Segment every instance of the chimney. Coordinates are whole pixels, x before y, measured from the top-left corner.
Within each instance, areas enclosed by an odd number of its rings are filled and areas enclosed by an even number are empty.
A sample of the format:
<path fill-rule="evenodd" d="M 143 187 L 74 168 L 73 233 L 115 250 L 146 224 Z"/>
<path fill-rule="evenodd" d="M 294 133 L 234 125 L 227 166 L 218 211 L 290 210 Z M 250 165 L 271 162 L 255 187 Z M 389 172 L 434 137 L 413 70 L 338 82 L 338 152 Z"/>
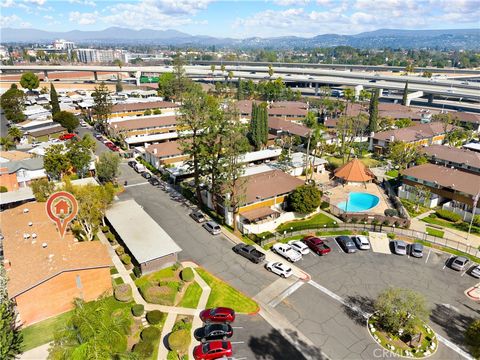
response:
<path fill-rule="evenodd" d="M 393 142 L 394 142 L 395 138 L 395 136 L 393 135 L 390 136 L 390 141 Z"/>

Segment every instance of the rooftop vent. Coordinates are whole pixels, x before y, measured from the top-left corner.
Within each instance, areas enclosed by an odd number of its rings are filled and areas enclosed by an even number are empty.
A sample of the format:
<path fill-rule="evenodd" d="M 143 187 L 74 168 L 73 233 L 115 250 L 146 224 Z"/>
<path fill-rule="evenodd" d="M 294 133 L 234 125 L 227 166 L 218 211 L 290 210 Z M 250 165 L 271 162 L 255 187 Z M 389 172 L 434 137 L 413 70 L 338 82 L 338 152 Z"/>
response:
<path fill-rule="evenodd" d="M 33 224 L 33 222 L 29 222 L 28 225 L 28 226 L 32 226 Z"/>
<path fill-rule="evenodd" d="M 47 248 L 47 243 L 45 242 L 43 243 L 42 244 L 42 248 Z"/>
<path fill-rule="evenodd" d="M 36 239 L 37 238 L 37 234 L 36 233 L 32 233 L 32 235 L 31 235 L 33 239 Z"/>
<path fill-rule="evenodd" d="M 27 209 L 26 207 L 23 211 L 23 213 L 28 213 L 29 211 L 28 207 Z"/>
<path fill-rule="evenodd" d="M 30 234 L 26 233 L 24 233 L 23 236 L 24 239 L 26 239 L 30 238 Z"/>

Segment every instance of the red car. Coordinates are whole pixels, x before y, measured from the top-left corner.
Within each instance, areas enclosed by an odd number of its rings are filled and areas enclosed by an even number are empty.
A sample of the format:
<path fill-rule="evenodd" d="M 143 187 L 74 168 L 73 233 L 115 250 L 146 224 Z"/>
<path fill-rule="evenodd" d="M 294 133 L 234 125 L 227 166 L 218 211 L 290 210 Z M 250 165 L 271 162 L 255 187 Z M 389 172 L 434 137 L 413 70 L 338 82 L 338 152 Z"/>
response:
<path fill-rule="evenodd" d="M 312 251 L 318 255 L 324 255 L 332 251 L 330 247 L 326 245 L 324 241 L 316 237 L 312 236 L 307 236 L 302 240 Z"/>
<path fill-rule="evenodd" d="M 229 308 L 219 307 L 217 308 L 203 310 L 200 314 L 200 319 L 205 323 L 217 322 L 226 323 L 233 323 L 235 319 L 235 311 Z"/>
<path fill-rule="evenodd" d="M 218 359 L 224 357 L 232 357 L 232 347 L 230 341 L 213 341 L 208 343 L 202 344 L 195 347 L 193 353 L 195 360 L 209 360 Z"/>
<path fill-rule="evenodd" d="M 72 133 L 66 133 L 68 134 L 64 134 L 59 137 L 59 140 L 68 140 L 74 138 L 76 135 Z"/>
<path fill-rule="evenodd" d="M 119 149 L 116 145 L 111 142 L 106 142 L 105 145 L 106 146 L 111 150 L 114 151 L 119 151 Z"/>

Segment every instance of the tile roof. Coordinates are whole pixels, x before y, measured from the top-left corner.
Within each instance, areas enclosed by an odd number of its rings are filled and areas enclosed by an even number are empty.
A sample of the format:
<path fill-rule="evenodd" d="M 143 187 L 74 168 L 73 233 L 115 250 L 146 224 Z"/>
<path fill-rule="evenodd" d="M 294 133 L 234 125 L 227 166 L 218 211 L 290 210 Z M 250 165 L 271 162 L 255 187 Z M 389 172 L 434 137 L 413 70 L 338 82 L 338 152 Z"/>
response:
<path fill-rule="evenodd" d="M 113 122 L 109 124 L 109 127 L 115 130 L 130 130 L 161 127 L 174 126 L 177 124 L 176 116 L 156 116 L 154 117 L 138 117 L 138 119 L 119 121 Z"/>
<path fill-rule="evenodd" d="M 149 109 L 156 109 L 175 108 L 179 106 L 175 103 L 164 101 L 151 101 L 149 102 L 125 103 L 119 103 L 112 106 L 112 113 L 127 111 L 141 111 Z"/>
<path fill-rule="evenodd" d="M 440 135 L 444 134 L 444 125 L 440 122 L 432 122 L 430 123 L 414 125 L 409 127 L 398 129 L 384 131 L 374 134 L 373 138 L 379 140 L 388 140 L 408 142 L 413 142 L 434 137 Z M 456 127 L 448 124 L 447 129 L 447 133 Z"/>
<path fill-rule="evenodd" d="M 296 135 L 303 137 L 307 136 L 311 130 L 307 127 L 303 125 L 297 124 L 291 121 L 290 121 L 275 117 L 269 117 L 268 122 L 268 127 L 275 130 L 287 132 L 291 134 Z"/>
<path fill-rule="evenodd" d="M 480 153 L 464 149 L 441 145 L 430 145 L 430 146 L 423 148 L 423 152 L 427 155 L 436 159 L 449 161 L 474 167 L 480 169 Z"/>
<path fill-rule="evenodd" d="M 72 234 L 67 232 L 64 239 L 61 238 L 54 223 L 47 216 L 44 203 L 31 202 L 2 212 L 2 229 L 4 253 L 4 258 L 9 261 L 11 267 L 6 271 L 9 279 L 7 289 L 11 298 L 16 296 L 63 272 L 76 270 L 111 266 L 111 260 L 105 246 L 98 241 L 82 242 L 76 242 Z M 24 239 L 24 234 L 30 234 L 30 238 Z M 35 240 L 32 234 L 37 234 Z M 23 211 L 28 208 L 28 212 Z M 32 225 L 28 226 L 31 221 Z"/>
<path fill-rule="evenodd" d="M 181 143 L 177 141 L 171 141 L 155 144 L 149 145 L 146 149 L 147 152 L 158 158 L 161 158 L 173 156 L 179 156 L 183 154 Z"/>
<path fill-rule="evenodd" d="M 375 177 L 371 171 L 358 159 L 354 158 L 346 164 L 339 168 L 335 170 L 335 177 L 340 178 L 348 182 L 367 182 L 371 180 Z"/>
<path fill-rule="evenodd" d="M 409 168 L 401 172 L 402 175 L 410 176 L 428 182 L 437 184 L 443 187 L 462 192 L 474 196 L 480 192 L 480 175 L 448 167 L 431 164 L 430 163 Z"/>

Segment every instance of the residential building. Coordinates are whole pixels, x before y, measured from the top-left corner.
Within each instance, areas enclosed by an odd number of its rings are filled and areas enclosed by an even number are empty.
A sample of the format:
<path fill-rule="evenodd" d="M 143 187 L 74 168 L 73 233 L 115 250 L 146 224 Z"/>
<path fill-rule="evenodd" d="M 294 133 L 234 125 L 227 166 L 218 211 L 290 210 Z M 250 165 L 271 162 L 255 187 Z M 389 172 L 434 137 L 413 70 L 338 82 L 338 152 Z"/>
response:
<path fill-rule="evenodd" d="M 114 203 L 106 213 L 106 219 L 119 240 L 124 246 L 126 251 L 130 254 L 134 265 L 139 267 L 143 275 L 175 264 L 178 260 L 178 253 L 182 250 L 175 242 L 143 209 L 134 199 Z"/>
<path fill-rule="evenodd" d="M 432 145 L 422 149 L 422 151 L 429 159 L 431 163 L 451 167 L 462 170 L 475 173 L 480 174 L 480 153 L 464 149 L 461 149 L 453 147 L 440 145 Z"/>
<path fill-rule="evenodd" d="M 474 198 L 480 194 L 480 174 L 473 173 L 454 168 L 429 163 L 409 168 L 402 172 L 402 185 L 398 190 L 399 197 L 415 201 L 418 186 L 422 186 L 429 190 L 428 197 L 425 202 L 429 207 L 434 207 L 442 205 L 442 208 L 457 212 L 462 215 L 465 220 L 469 221 L 472 217 Z M 480 215 L 480 202 L 478 202 L 476 213 Z"/>
<path fill-rule="evenodd" d="M 270 117 L 293 121 L 294 120 L 303 120 L 306 116 L 308 112 L 308 104 L 302 102 L 290 101 L 281 101 L 279 102 L 274 102 L 268 103 L 268 116 Z M 251 112 L 253 103 L 261 104 L 261 101 L 251 100 L 239 100 L 236 105 L 240 114 L 240 118 L 244 120 L 251 120 Z"/>
<path fill-rule="evenodd" d="M 454 126 L 450 125 L 445 126 L 442 122 L 432 122 L 431 123 L 419 124 L 404 128 L 389 130 L 371 134 L 369 140 L 369 150 L 379 153 L 383 153 L 388 147 L 390 143 L 397 141 L 403 142 L 415 146 L 426 146 L 434 144 L 442 144 L 446 134 L 455 128 Z"/>
<path fill-rule="evenodd" d="M 19 161 L 27 159 L 32 158 L 32 154 L 31 154 L 27 152 L 15 150 L 12 150 L 8 151 L 0 151 L 0 164 L 3 163 L 11 161 Z"/>
<path fill-rule="evenodd" d="M 170 166 L 176 166 L 181 165 L 184 161 L 188 160 L 189 156 L 183 154 L 181 143 L 177 141 L 167 141 L 161 143 L 148 145 L 145 150 L 144 157 L 146 161 L 159 170 L 163 166 L 167 165 Z"/>
<path fill-rule="evenodd" d="M 291 154 L 289 161 L 280 163 L 281 162 L 276 162 L 271 164 L 271 166 L 278 168 L 291 175 L 296 177 L 301 176 L 305 173 L 307 157 L 306 153 L 300 152 L 295 152 Z M 311 155 L 309 157 L 309 169 L 313 169 L 314 173 L 322 173 L 326 172 L 325 165 L 329 163 L 327 160 Z"/>
<path fill-rule="evenodd" d="M 28 186 L 31 182 L 33 180 L 47 177 L 46 173 L 44 169 L 43 158 L 40 157 L 31 158 L 22 160 L 5 162 L 0 164 L 0 186 L 5 186 L 8 191 L 14 191 L 20 188 Z"/>
<path fill-rule="evenodd" d="M 303 139 L 307 138 L 311 131 L 308 127 L 298 124 L 294 122 L 275 117 L 269 117 L 268 122 L 269 133 L 273 135 L 278 138 L 285 136 L 298 136 Z"/>
<path fill-rule="evenodd" d="M 57 50 L 73 50 L 75 47 L 75 43 L 73 42 L 62 39 L 58 39 L 53 42 L 53 48 Z"/>
<path fill-rule="evenodd" d="M 141 102 L 130 102 L 118 103 L 112 106 L 110 118 L 116 118 L 138 116 L 143 116 L 146 110 L 148 110 L 152 112 L 156 110 L 160 110 L 162 114 L 172 113 L 170 115 L 174 115 L 176 110 L 180 107 L 178 104 L 172 102 L 162 101 L 145 101 Z"/>
<path fill-rule="evenodd" d="M 80 298 L 86 301 L 92 301 L 106 293 L 110 293 L 112 289 L 110 271 L 111 261 L 106 248 L 103 244 L 97 241 L 81 242 L 76 241 L 70 230 L 61 238 L 55 224 L 47 215 L 44 203 L 31 202 L 2 212 L 2 227 L 4 258 L 4 264 L 8 278 L 7 289 L 9 298 L 13 300 L 19 315 L 19 321 L 26 326 L 60 314 L 72 309 L 74 298 Z"/>

